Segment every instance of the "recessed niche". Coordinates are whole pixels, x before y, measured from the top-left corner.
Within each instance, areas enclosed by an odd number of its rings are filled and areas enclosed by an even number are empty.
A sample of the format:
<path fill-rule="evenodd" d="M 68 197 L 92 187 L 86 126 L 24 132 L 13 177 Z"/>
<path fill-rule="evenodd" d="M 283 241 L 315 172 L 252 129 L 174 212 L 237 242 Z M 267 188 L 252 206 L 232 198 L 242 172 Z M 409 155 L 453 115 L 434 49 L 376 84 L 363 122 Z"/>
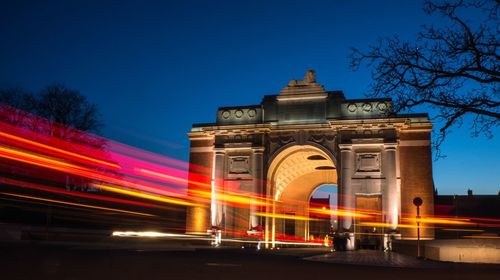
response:
<path fill-rule="evenodd" d="M 314 169 L 318 170 L 332 170 L 337 169 L 333 166 L 319 166 Z"/>
<path fill-rule="evenodd" d="M 309 160 L 326 160 L 326 158 L 320 155 L 313 155 L 306 158 Z"/>

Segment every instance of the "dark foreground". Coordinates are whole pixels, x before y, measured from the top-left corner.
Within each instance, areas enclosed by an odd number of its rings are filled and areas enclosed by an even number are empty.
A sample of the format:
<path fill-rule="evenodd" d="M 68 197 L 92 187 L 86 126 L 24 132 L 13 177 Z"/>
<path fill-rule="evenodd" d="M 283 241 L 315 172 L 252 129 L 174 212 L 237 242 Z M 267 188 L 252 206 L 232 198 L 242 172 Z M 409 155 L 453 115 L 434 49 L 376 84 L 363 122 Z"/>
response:
<path fill-rule="evenodd" d="M 65 279 L 69 280 L 86 279 L 121 279 L 237 279 L 331 279 L 440 279 L 500 279 L 500 266 L 488 265 L 447 265 L 441 268 L 403 268 L 362 266 L 314 262 L 303 260 L 305 256 L 321 253 L 301 250 L 259 251 L 247 249 L 194 249 L 186 251 L 155 250 L 150 248 L 145 250 L 119 248 L 109 249 L 99 247 L 83 246 L 29 244 L 0 244 L 0 279 Z"/>

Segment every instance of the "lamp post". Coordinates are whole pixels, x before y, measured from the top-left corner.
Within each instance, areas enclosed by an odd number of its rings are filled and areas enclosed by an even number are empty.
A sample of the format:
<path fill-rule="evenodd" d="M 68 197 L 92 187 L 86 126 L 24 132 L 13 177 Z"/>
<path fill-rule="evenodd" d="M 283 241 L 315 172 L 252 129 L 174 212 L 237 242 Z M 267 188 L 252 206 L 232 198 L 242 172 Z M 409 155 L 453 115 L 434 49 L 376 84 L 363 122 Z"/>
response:
<path fill-rule="evenodd" d="M 420 197 L 416 197 L 413 199 L 413 203 L 416 207 L 417 212 L 416 216 L 417 228 L 417 258 L 421 258 L 420 249 L 420 211 L 420 207 L 423 203 L 423 201 Z"/>

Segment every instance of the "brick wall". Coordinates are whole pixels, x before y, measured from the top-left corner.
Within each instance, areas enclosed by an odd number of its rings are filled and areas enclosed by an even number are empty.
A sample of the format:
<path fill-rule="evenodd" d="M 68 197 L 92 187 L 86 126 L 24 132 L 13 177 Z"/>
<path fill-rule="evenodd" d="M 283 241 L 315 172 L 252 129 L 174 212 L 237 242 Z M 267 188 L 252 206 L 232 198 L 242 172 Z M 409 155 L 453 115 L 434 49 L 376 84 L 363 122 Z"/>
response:
<path fill-rule="evenodd" d="M 434 214 L 433 188 L 434 189 L 432 173 L 432 157 L 430 144 L 424 144 L 430 140 L 430 132 L 400 132 L 399 158 L 400 164 L 401 192 L 401 212 L 402 218 L 408 217 L 412 218 L 416 216 L 416 208 L 413 204 L 413 199 L 418 196 L 423 199 L 423 204 L 420 208 L 420 214 L 423 218 Z M 412 239 L 417 237 L 417 232 L 416 228 L 401 228 L 402 239 Z M 434 238 L 434 229 L 423 226 L 421 229 L 421 238 Z M 407 221 L 402 220 L 402 223 L 407 223 Z M 404 145 L 405 141 L 410 144 Z"/>

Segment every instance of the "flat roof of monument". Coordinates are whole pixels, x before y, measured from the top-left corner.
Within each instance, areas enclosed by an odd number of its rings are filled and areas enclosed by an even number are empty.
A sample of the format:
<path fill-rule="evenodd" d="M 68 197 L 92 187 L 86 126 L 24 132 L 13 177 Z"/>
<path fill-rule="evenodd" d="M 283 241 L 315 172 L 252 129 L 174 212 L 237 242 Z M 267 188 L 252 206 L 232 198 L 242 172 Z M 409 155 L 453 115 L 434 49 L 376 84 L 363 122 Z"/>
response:
<path fill-rule="evenodd" d="M 333 91 L 325 91 L 326 94 L 328 94 L 328 96 L 335 96 L 341 99 L 344 99 L 345 101 L 345 96 L 342 90 L 335 90 Z M 266 101 L 267 100 L 275 100 L 276 98 L 277 97 L 281 95 L 279 94 L 270 94 L 268 95 L 264 95 L 262 102 Z"/>
<path fill-rule="evenodd" d="M 358 99 L 347 99 L 344 101 L 349 102 L 364 102 L 381 101 L 392 101 L 392 99 L 390 98 L 360 98 Z"/>

